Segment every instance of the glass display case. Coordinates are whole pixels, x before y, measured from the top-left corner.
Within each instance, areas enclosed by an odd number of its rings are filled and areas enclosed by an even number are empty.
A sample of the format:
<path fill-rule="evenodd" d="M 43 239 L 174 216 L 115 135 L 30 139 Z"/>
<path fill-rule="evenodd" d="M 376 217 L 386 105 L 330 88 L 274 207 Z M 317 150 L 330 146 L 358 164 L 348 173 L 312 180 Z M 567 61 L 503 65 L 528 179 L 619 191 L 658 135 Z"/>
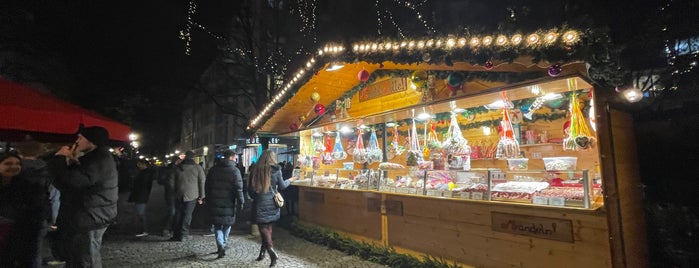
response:
<path fill-rule="evenodd" d="M 428 196 L 432 197 L 522 203 L 549 206 L 592 208 L 594 203 L 601 197 L 601 186 L 590 179 L 588 170 L 560 170 L 556 171 L 538 170 L 473 169 L 468 171 L 456 170 L 411 170 L 407 172 L 391 170 L 379 171 L 378 186 L 378 191 L 391 193 Z"/>
<path fill-rule="evenodd" d="M 378 189 L 378 183 L 379 175 L 378 171 L 370 169 L 350 170 L 352 169 L 319 169 L 304 171 L 298 170 L 299 178 L 301 178 L 293 183 L 295 185 L 311 186 L 316 187 L 342 189 L 365 190 L 374 190 Z"/>

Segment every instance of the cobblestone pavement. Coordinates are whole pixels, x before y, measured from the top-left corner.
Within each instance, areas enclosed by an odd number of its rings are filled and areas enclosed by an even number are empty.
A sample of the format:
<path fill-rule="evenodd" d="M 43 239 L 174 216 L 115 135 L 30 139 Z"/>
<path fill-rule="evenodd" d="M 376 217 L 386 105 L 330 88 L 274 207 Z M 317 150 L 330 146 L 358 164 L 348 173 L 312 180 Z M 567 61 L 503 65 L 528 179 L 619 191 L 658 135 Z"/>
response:
<path fill-rule="evenodd" d="M 152 234 L 160 234 L 162 228 L 158 228 L 162 223 L 164 208 L 162 197 L 162 187 L 154 183 L 147 214 L 152 219 L 149 225 L 152 231 L 150 236 L 142 238 L 135 238 L 136 223 L 133 204 L 125 203 L 128 197 L 128 193 L 123 193 L 120 197 L 118 223 L 110 227 L 105 235 L 102 250 L 102 256 L 104 267 L 258 267 L 268 267 L 270 261 L 268 256 L 262 261 L 258 262 L 254 260 L 259 252 L 260 244 L 259 237 L 250 236 L 250 225 L 243 222 L 248 219 L 243 216 L 239 219 L 241 223 L 234 226 L 229 239 L 229 247 L 224 258 L 218 259 L 216 254 L 210 254 L 216 251 L 215 237 L 203 236 L 209 232 L 204 221 L 205 216 L 203 207 L 197 206 L 192 224 L 195 229 L 189 239 L 183 242 L 175 242 L 167 241 L 167 237 Z M 274 238 L 275 248 L 280 256 L 276 267 L 386 267 L 382 265 L 363 260 L 355 256 L 349 256 L 342 252 L 312 243 L 292 235 L 277 224 L 274 228 Z"/>

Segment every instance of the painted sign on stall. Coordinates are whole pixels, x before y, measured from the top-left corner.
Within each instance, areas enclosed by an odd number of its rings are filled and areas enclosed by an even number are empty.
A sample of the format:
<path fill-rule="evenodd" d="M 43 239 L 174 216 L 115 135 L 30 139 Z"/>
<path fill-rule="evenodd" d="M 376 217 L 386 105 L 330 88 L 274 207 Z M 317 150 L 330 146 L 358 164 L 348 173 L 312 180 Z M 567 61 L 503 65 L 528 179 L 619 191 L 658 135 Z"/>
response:
<path fill-rule="evenodd" d="M 493 231 L 503 232 L 508 233 L 566 242 L 574 242 L 572 228 L 572 224 L 571 220 L 523 215 L 495 212 L 491 212 L 491 218 L 492 222 L 491 227 Z"/>
<path fill-rule="evenodd" d="M 405 78 L 393 78 L 374 83 L 366 87 L 359 92 L 359 101 L 361 102 L 381 97 L 400 92 L 407 91 L 407 82 Z"/>

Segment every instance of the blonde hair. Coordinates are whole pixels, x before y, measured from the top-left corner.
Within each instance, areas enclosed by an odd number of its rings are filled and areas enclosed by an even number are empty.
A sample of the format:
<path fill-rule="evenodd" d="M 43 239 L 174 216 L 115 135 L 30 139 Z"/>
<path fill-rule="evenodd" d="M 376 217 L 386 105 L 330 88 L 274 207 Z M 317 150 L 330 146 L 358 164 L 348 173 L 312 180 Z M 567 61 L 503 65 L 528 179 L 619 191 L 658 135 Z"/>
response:
<path fill-rule="evenodd" d="M 272 151 L 268 149 L 268 150 L 263 151 L 262 155 L 260 156 L 251 173 L 251 184 L 256 193 L 260 194 L 269 191 L 271 183 L 271 169 L 273 165 L 276 165 L 276 154 Z"/>

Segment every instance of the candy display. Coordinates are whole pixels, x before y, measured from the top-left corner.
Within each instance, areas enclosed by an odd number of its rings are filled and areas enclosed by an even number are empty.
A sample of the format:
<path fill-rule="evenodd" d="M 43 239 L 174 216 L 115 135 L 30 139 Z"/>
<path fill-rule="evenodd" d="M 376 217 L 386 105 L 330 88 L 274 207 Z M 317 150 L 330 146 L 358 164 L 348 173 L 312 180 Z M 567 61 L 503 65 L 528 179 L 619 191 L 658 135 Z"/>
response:
<path fill-rule="evenodd" d="M 323 164 L 328 165 L 334 164 L 336 161 L 333 155 L 333 151 L 332 140 L 329 133 L 328 132 L 325 136 L 325 141 L 324 146 L 325 150 L 324 151 L 321 155 L 322 161 Z"/>
<path fill-rule="evenodd" d="M 409 150 L 407 151 L 406 158 L 406 166 L 417 166 L 419 161 L 423 161 L 423 153 L 420 148 L 416 127 L 415 121 L 413 118 L 412 123 L 412 128 L 409 132 L 409 136 L 408 138 L 410 146 Z"/>
<path fill-rule="evenodd" d="M 367 149 L 366 147 L 367 157 L 367 163 L 371 164 L 371 163 L 384 161 L 383 160 L 383 153 L 378 144 L 378 140 L 374 129 L 371 129 L 371 133 L 369 143 Z"/>
<path fill-rule="evenodd" d="M 513 158 L 518 157 L 520 152 L 519 143 L 514 137 L 512 124 L 509 118 L 509 113 L 505 107 L 503 110 L 503 119 L 501 123 L 502 130 L 499 142 L 498 141 L 495 158 L 500 159 Z"/>
<path fill-rule="evenodd" d="M 385 162 L 381 162 L 383 163 L 380 163 L 378 168 L 381 170 L 401 170 L 405 169 L 405 166 L 402 165 L 397 163 Z"/>
<path fill-rule="evenodd" d="M 442 144 L 442 149 L 445 154 L 460 155 L 467 155 L 471 153 L 471 149 L 467 141 L 463 136 L 456 117 L 458 115 L 455 113 L 451 113 L 451 119 L 449 129 L 445 135 L 445 139 Z"/>
<path fill-rule="evenodd" d="M 398 156 L 402 154 L 405 150 L 403 146 L 399 144 L 399 139 L 397 127 L 399 126 L 396 123 L 393 128 L 393 139 L 391 143 L 386 148 L 388 160 L 392 159 L 396 156 Z"/>
<path fill-rule="evenodd" d="M 361 128 L 359 128 L 358 131 L 357 139 L 355 147 L 353 150 L 352 155 L 354 163 L 358 163 L 362 164 L 368 162 L 368 155 L 363 143 L 362 132 Z"/>
<path fill-rule="evenodd" d="M 347 158 L 347 154 L 344 150 L 343 146 L 342 146 L 340 133 L 339 130 L 336 134 L 334 148 L 333 146 L 332 157 L 336 160 L 343 160 Z"/>
<path fill-rule="evenodd" d="M 579 102 L 577 99 L 576 94 L 571 94 L 570 107 L 570 127 L 565 138 L 563 140 L 563 150 L 587 150 L 591 148 L 596 144 L 596 140 L 587 127 L 586 122 L 579 106 Z"/>

